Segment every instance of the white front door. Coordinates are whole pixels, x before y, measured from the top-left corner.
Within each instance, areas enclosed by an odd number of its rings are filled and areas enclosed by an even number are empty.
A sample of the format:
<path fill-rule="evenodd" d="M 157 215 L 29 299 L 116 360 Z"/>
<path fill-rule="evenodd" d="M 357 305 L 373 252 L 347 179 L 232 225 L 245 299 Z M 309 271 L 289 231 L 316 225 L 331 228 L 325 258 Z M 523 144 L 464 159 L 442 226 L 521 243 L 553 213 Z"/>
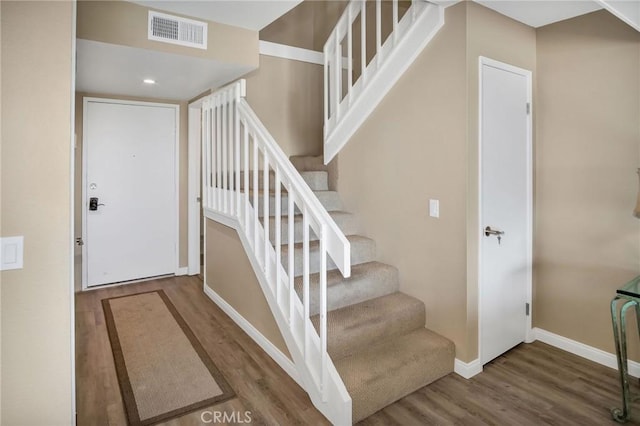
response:
<path fill-rule="evenodd" d="M 84 103 L 84 128 L 83 133 L 84 167 L 83 195 L 84 201 L 84 251 L 83 262 L 85 287 L 176 273 L 177 215 L 176 160 L 177 105 L 130 103 L 104 99 L 87 98 Z"/>
<path fill-rule="evenodd" d="M 524 341 L 530 324 L 528 313 L 531 287 L 531 233 L 532 211 L 531 130 L 531 72 L 484 58 L 480 58 L 480 239 L 480 356 L 483 365 Z"/>

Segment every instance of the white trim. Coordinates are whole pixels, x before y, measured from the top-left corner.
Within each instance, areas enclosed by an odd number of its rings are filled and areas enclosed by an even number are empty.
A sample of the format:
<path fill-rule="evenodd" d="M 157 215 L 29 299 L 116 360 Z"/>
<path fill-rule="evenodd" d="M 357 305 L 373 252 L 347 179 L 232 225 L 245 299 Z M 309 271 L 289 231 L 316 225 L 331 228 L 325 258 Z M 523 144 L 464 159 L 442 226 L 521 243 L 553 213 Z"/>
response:
<path fill-rule="evenodd" d="M 77 144 L 76 135 L 76 38 L 77 12 L 77 2 L 75 1 L 71 4 L 72 10 L 71 33 L 71 64 L 70 68 L 71 72 L 70 87 L 71 91 L 70 96 L 71 101 L 70 110 L 70 129 L 71 137 L 69 150 L 70 160 L 70 197 L 69 201 L 70 205 L 70 235 L 69 242 L 70 246 L 69 273 L 70 329 L 70 345 L 71 399 L 71 413 L 70 425 L 76 425 L 77 416 L 76 395 L 76 365 L 75 358 L 76 354 L 75 309 L 75 175 L 76 171 L 75 166 L 75 160 Z"/>
<path fill-rule="evenodd" d="M 260 40 L 259 43 L 259 53 L 262 55 L 270 56 L 309 63 L 320 65 L 324 64 L 323 56 L 322 52 L 276 43 Z"/>
<path fill-rule="evenodd" d="M 200 247 L 201 233 L 200 225 L 201 221 L 201 201 L 199 201 L 201 184 L 200 160 L 201 152 L 201 133 L 200 129 L 201 123 L 201 107 L 195 103 L 191 103 L 188 108 L 188 193 L 187 197 L 188 219 L 188 275 L 196 275 L 200 273 L 200 259 L 201 251 Z"/>
<path fill-rule="evenodd" d="M 300 379 L 294 363 L 285 355 L 246 319 L 219 295 L 207 285 L 205 280 L 204 287 L 204 293 L 221 309 L 246 333 L 283 369 L 298 385 L 304 389 L 304 386 Z"/>
<path fill-rule="evenodd" d="M 594 362 L 611 368 L 618 371 L 616 355 L 571 339 L 550 332 L 536 327 L 532 330 L 534 338 L 542 342 L 563 350 Z M 640 377 L 640 363 L 628 360 L 629 370 L 629 375 L 637 378 Z"/>
<path fill-rule="evenodd" d="M 174 213 L 175 233 L 175 266 L 176 276 L 179 269 L 180 245 L 179 221 L 180 213 L 180 176 L 179 172 L 180 150 L 180 104 L 175 104 L 144 101 L 134 101 L 111 98 L 83 97 L 83 135 L 82 182 L 82 239 L 85 243 L 82 247 L 82 290 L 88 290 L 87 250 L 89 242 L 87 236 L 87 163 L 88 159 L 87 140 L 87 106 L 89 102 L 129 105 L 148 106 L 169 108 L 175 110 L 174 153 L 174 161 L 175 165 L 174 170 L 174 195 L 175 209 Z M 75 236 L 71 241 L 75 241 Z"/>
<path fill-rule="evenodd" d="M 188 275 L 189 269 L 188 267 L 180 267 L 176 270 L 175 275 L 176 276 L 181 276 Z"/>
<path fill-rule="evenodd" d="M 489 66 L 523 76 L 527 79 L 527 101 L 531 107 L 527 116 L 527 138 L 526 142 L 527 158 L 527 223 L 526 227 L 527 253 L 526 303 L 529 303 L 529 314 L 526 318 L 524 342 L 531 342 L 535 340 L 532 331 L 532 312 L 533 308 L 532 285 L 533 239 L 533 181 L 532 148 L 532 119 L 533 115 L 532 100 L 532 72 L 527 70 L 481 56 L 479 56 L 478 69 L 479 94 L 478 99 L 478 180 L 478 221 L 477 225 L 478 239 L 478 260 L 477 269 L 478 283 L 478 357 L 482 365 L 482 290 L 483 286 L 482 265 L 483 260 L 482 253 L 482 230 L 483 226 L 482 207 L 483 198 L 482 193 L 482 128 L 483 110 L 482 106 L 483 96 L 482 88 L 483 76 L 483 65 Z"/>
<path fill-rule="evenodd" d="M 483 367 L 479 357 L 469 363 L 466 363 L 456 358 L 454 362 L 454 372 L 464 378 L 469 379 L 482 372 L 483 372 Z"/>

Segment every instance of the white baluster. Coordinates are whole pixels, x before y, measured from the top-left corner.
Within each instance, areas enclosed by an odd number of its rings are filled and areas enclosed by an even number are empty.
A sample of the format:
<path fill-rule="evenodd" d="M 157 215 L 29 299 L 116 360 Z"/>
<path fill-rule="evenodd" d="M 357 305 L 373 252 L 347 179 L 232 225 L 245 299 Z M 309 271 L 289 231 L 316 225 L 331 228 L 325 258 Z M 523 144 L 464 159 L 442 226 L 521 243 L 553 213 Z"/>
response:
<path fill-rule="evenodd" d="M 294 301 L 297 296 L 296 296 L 294 284 L 295 277 L 294 276 L 294 209 L 295 211 L 294 202 L 295 202 L 292 184 L 290 182 L 287 188 L 288 194 L 288 227 L 289 231 L 288 236 L 288 267 L 289 289 L 289 324 L 293 325 L 294 305 Z"/>
<path fill-rule="evenodd" d="M 222 131 L 221 129 L 222 113 L 221 105 L 219 101 L 220 99 L 218 96 L 216 103 L 216 116 L 215 120 L 216 130 L 216 169 L 216 179 L 214 184 L 217 208 L 218 212 L 223 210 L 221 190 L 222 166 Z"/>
<path fill-rule="evenodd" d="M 235 182 L 235 161 L 234 156 L 235 142 L 235 134 L 233 133 L 234 127 L 234 100 L 232 99 L 230 94 L 227 108 L 228 112 L 228 120 L 227 129 L 228 135 L 227 140 L 228 140 L 229 172 L 229 179 L 228 183 L 229 189 L 229 214 L 236 215 L 235 208 L 234 186 Z"/>
<path fill-rule="evenodd" d="M 303 213 L 302 223 L 303 229 L 303 287 L 304 325 L 304 359 L 307 360 L 309 349 L 310 338 L 309 333 L 309 327 L 307 323 L 310 317 L 309 312 L 309 259 L 310 255 L 309 250 L 309 231 L 308 214 L 306 206 L 303 206 Z"/>
<path fill-rule="evenodd" d="M 395 47 L 397 43 L 398 31 L 397 33 L 398 19 L 398 0 L 393 0 L 392 3 L 393 26 L 392 29 L 393 35 L 394 47 Z"/>
<path fill-rule="evenodd" d="M 244 157 L 244 219 L 244 226 L 247 231 L 249 230 L 249 217 L 248 213 L 249 201 L 249 139 L 248 132 L 247 123 L 245 120 L 243 123 Z"/>
<path fill-rule="evenodd" d="M 339 31 L 336 31 L 334 59 L 334 76 L 335 80 L 334 89 L 335 90 L 334 97 L 334 103 L 335 107 L 334 112 L 335 119 L 334 126 L 339 119 L 340 115 L 341 87 L 341 79 L 342 72 L 341 57 L 341 53 L 339 35 Z"/>
<path fill-rule="evenodd" d="M 258 159 L 259 155 L 258 146 L 258 141 L 254 132 L 252 135 L 254 152 L 253 159 L 253 203 L 254 219 L 253 223 L 254 231 L 254 243 L 253 248 L 257 258 L 258 250 L 258 234 L 259 216 L 258 193 L 259 187 L 258 180 L 259 166 Z"/>
<path fill-rule="evenodd" d="M 382 42 L 381 21 L 381 0 L 376 0 L 376 54 L 377 58 L 378 66 L 380 65 L 382 56 L 381 51 Z"/>
<path fill-rule="evenodd" d="M 240 219 L 240 205 L 241 201 L 240 184 L 241 177 L 240 174 L 240 128 L 239 111 L 238 109 L 240 85 L 238 83 L 236 86 L 236 99 L 234 102 L 234 130 L 235 152 L 235 192 L 236 198 L 235 202 L 236 210 L 236 216 Z"/>
<path fill-rule="evenodd" d="M 221 95 L 223 96 L 222 103 L 222 120 L 221 124 L 222 132 L 222 137 L 221 141 L 222 145 L 222 178 L 223 200 L 223 211 L 226 215 L 229 211 L 228 188 L 228 145 L 227 122 L 227 115 L 228 109 L 227 96 L 226 92 Z"/>
<path fill-rule="evenodd" d="M 266 149 L 263 153 L 264 164 L 263 165 L 263 200 L 264 204 L 263 215 L 264 239 L 264 265 L 265 275 L 269 278 L 270 268 L 269 256 L 268 258 L 270 244 L 269 233 L 269 161 Z"/>
<path fill-rule="evenodd" d="M 348 7 L 348 14 L 347 25 L 348 23 L 347 32 L 347 77 L 347 96 L 349 96 L 349 100 L 349 104 L 351 104 L 351 97 L 349 95 L 353 84 L 352 78 L 353 80 L 353 72 L 352 65 L 353 61 L 352 42 L 352 33 L 351 4 Z"/>
<path fill-rule="evenodd" d="M 364 86 L 366 75 L 365 71 L 366 71 L 367 58 L 366 57 L 367 44 L 366 39 L 366 0 L 361 1 L 361 72 L 362 86 Z"/>
<path fill-rule="evenodd" d="M 326 124 L 329 119 L 329 93 L 330 89 L 329 72 L 329 56 L 327 50 L 325 46 L 323 55 L 324 69 L 323 86 L 324 98 L 324 102 L 323 106 L 325 127 L 326 129 Z"/>
<path fill-rule="evenodd" d="M 319 243 L 320 269 L 319 273 L 320 281 L 320 295 L 319 299 L 320 308 L 319 310 L 321 350 L 321 376 L 322 396 L 323 402 L 326 402 L 328 397 L 327 390 L 327 342 L 327 270 L 326 247 L 326 225 L 321 223 L 320 228 Z"/>
<path fill-rule="evenodd" d="M 280 171 L 278 167 L 274 165 L 275 173 L 275 218 L 275 244 L 276 260 L 275 264 L 276 272 L 276 301 L 280 307 L 281 295 L 281 289 L 282 285 L 281 280 L 281 231 L 282 233 L 281 224 L 281 190 Z"/>

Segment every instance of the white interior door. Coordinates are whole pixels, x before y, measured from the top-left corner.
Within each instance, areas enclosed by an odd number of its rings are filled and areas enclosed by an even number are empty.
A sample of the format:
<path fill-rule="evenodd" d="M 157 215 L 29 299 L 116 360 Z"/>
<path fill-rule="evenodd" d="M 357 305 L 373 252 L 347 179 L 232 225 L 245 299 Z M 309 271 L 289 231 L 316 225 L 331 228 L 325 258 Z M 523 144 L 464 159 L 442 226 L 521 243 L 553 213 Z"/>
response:
<path fill-rule="evenodd" d="M 128 103 L 99 99 L 85 99 L 83 140 L 84 158 L 84 232 L 85 250 L 83 259 L 85 287 L 176 273 L 177 217 L 176 158 L 177 106 L 145 103 Z M 91 198 L 97 198 L 97 207 L 91 207 Z"/>
<path fill-rule="evenodd" d="M 480 68 L 480 219 L 481 230 L 480 283 L 480 353 L 482 364 L 486 363 L 524 341 L 530 325 L 529 309 L 531 286 L 531 227 L 532 213 L 531 178 L 531 72 L 481 57 Z"/>

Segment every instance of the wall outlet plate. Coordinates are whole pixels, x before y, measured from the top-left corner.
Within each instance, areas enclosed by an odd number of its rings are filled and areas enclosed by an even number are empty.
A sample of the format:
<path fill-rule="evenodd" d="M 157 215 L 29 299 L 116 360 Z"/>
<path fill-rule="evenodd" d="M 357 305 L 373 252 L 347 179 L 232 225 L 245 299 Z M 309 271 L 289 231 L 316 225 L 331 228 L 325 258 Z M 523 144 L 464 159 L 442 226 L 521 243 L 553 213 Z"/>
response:
<path fill-rule="evenodd" d="M 0 270 L 5 271 L 3 270 L 22 269 L 23 267 L 23 260 L 24 238 L 23 236 L 17 236 L 15 237 L 4 237 L 0 238 Z"/>

